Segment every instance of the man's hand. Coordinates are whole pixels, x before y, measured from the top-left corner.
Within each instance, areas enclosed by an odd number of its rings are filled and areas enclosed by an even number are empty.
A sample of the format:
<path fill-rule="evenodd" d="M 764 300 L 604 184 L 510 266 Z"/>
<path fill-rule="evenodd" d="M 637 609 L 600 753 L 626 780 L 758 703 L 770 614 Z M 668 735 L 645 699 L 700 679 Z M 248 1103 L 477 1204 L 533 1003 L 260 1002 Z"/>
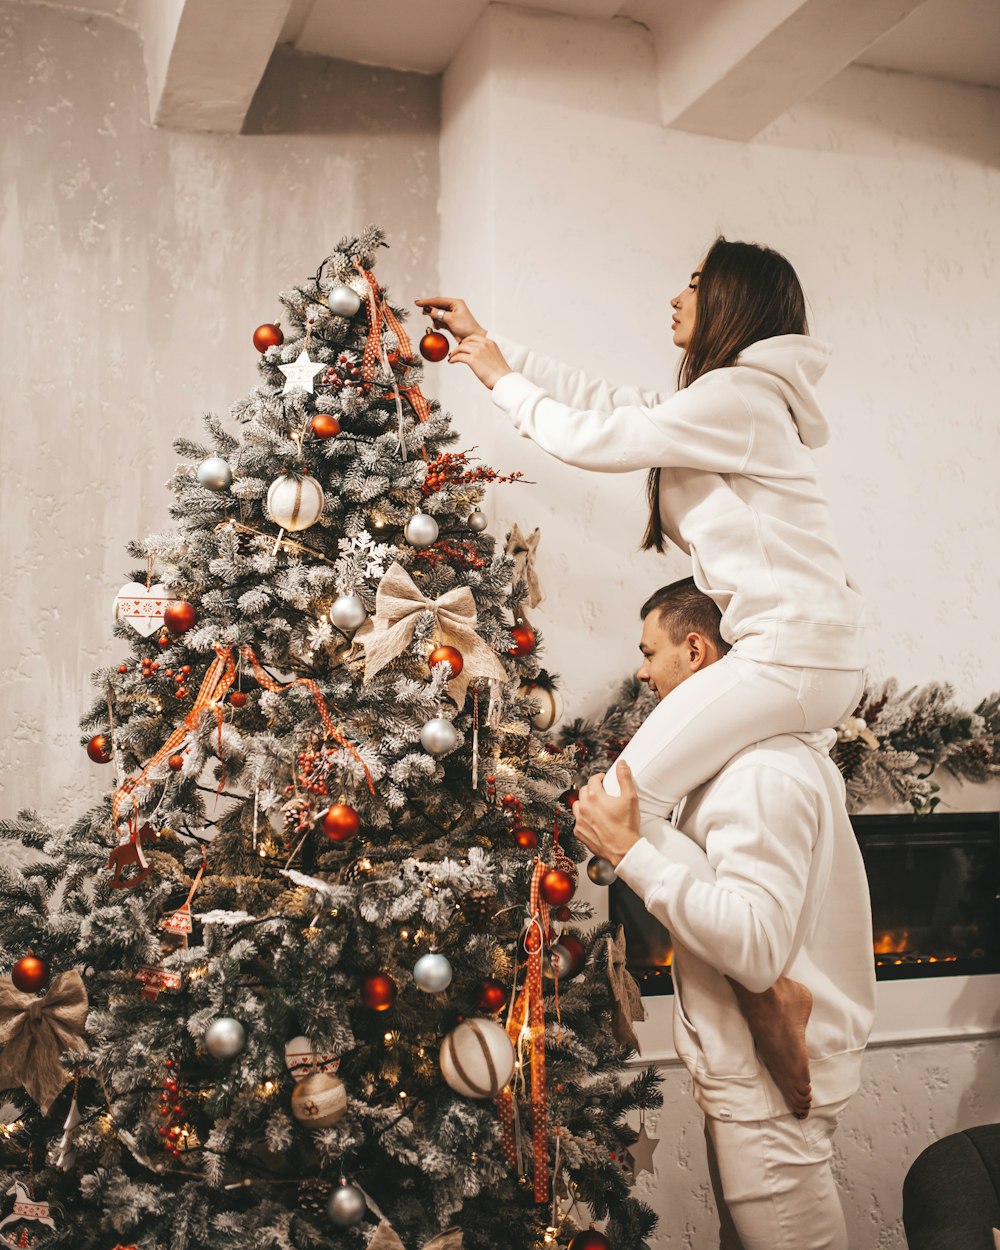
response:
<path fill-rule="evenodd" d="M 487 330 L 475 319 L 464 300 L 441 296 L 416 300 L 415 304 L 429 315 L 436 329 L 446 329 L 454 338 L 460 342 L 472 333 L 486 337 Z"/>
<path fill-rule="evenodd" d="M 607 859 L 615 868 L 629 849 L 639 840 L 639 803 L 633 777 L 627 763 L 620 761 L 615 769 L 622 794 L 617 797 L 608 794 L 603 787 L 604 774 L 595 774 L 580 791 L 578 800 L 574 808 L 576 837 L 594 853 Z"/>
<path fill-rule="evenodd" d="M 496 343 L 479 333 L 471 333 L 462 339 L 449 356 L 450 363 L 465 363 L 470 367 L 479 380 L 491 390 L 499 379 L 512 371 Z"/>

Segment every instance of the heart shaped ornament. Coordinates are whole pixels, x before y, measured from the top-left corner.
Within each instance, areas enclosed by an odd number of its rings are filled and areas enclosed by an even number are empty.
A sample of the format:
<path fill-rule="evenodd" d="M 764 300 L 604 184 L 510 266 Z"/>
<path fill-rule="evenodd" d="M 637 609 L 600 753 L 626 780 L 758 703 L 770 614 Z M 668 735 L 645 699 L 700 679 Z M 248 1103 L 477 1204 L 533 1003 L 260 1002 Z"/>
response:
<path fill-rule="evenodd" d="M 164 626 L 164 610 L 173 597 L 164 586 L 158 584 L 148 587 L 140 583 L 134 582 L 123 585 L 117 594 L 115 600 L 115 619 L 124 621 L 143 637 L 148 637 Z"/>
<path fill-rule="evenodd" d="M 340 1061 L 335 1055 L 316 1050 L 306 1036 L 299 1036 L 287 1041 L 285 1048 L 285 1060 L 287 1068 L 297 1083 L 314 1072 L 335 1073 L 339 1067 Z"/>

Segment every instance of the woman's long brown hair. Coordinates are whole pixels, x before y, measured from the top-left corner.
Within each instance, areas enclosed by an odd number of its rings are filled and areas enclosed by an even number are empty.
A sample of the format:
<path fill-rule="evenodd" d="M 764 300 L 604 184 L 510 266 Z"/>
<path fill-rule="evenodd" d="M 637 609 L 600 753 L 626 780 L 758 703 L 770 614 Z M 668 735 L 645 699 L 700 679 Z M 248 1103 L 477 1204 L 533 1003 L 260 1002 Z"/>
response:
<path fill-rule="evenodd" d="M 754 342 L 785 334 L 808 334 L 805 300 L 795 269 L 780 253 L 752 243 L 730 242 L 719 235 L 706 255 L 698 281 L 697 310 L 693 332 L 679 368 L 678 387 L 683 389 L 711 370 L 733 366 L 741 352 Z M 665 551 L 659 502 L 660 468 L 651 469 L 646 483 L 650 514 L 641 549 Z"/>

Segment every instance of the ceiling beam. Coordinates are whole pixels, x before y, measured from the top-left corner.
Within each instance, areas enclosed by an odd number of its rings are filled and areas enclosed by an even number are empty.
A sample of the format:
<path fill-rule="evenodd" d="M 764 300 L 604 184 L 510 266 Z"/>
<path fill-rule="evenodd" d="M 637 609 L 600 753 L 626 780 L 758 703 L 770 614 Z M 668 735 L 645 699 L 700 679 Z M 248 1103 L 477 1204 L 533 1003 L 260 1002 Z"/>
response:
<path fill-rule="evenodd" d="M 293 0 L 139 0 L 137 15 L 144 48 L 151 123 L 159 127 L 182 130 L 238 133 L 273 50 Z"/>
<path fill-rule="evenodd" d="M 780 115 L 812 93 L 903 20 L 926 0 L 705 0 L 695 7 L 679 0 L 638 0 L 625 10 L 650 28 L 656 49 L 661 113 L 665 126 L 731 140 L 749 141 Z"/>

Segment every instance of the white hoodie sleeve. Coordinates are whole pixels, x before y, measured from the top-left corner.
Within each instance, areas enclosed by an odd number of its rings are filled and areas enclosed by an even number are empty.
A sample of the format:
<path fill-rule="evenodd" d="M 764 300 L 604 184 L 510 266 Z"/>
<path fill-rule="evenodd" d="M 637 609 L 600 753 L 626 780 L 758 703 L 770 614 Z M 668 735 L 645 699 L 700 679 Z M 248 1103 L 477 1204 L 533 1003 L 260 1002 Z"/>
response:
<path fill-rule="evenodd" d="M 554 359 L 535 352 L 511 340 L 495 334 L 494 338 L 511 367 L 547 392 L 552 398 L 573 408 L 610 412 L 617 408 L 630 405 L 654 407 L 663 402 L 668 396 L 627 385 L 613 385 L 603 380 L 590 378 L 581 370 L 571 369 Z"/>
<path fill-rule="evenodd" d="M 709 790 L 700 804 L 699 825 L 708 831 L 705 851 L 716 880 L 706 880 L 644 839 L 634 845 L 618 864 L 617 875 L 642 898 L 647 909 L 689 950 L 723 974 L 731 977 L 753 992 L 764 992 L 782 975 L 797 952 L 792 949 L 800 924 L 821 817 L 821 800 L 816 790 L 781 768 L 757 760 L 727 772 Z"/>
<path fill-rule="evenodd" d="M 595 396 L 603 407 L 582 408 L 557 400 L 521 373 L 513 372 L 500 378 L 492 390 L 493 403 L 508 415 L 518 432 L 558 459 L 575 466 L 596 471 L 621 472 L 659 467 L 700 469 L 720 473 L 743 473 L 753 446 L 754 423 L 752 409 L 737 388 L 720 374 L 651 405 L 633 402 L 607 407 L 614 393 L 606 384 L 581 382 L 578 389 L 585 395 L 587 385 L 606 388 Z M 574 390 L 570 372 L 560 365 L 563 375 L 555 389 L 564 394 Z"/>

